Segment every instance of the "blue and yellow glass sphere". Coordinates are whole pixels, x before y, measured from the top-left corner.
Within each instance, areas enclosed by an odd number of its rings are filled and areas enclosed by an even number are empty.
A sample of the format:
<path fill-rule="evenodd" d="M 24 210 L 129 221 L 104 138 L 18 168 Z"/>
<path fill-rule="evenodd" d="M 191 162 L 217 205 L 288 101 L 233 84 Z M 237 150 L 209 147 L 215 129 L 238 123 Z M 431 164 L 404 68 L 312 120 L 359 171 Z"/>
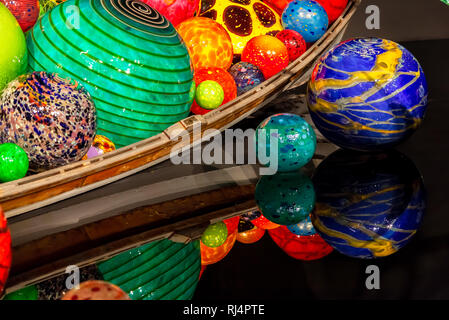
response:
<path fill-rule="evenodd" d="M 260 123 L 256 130 L 255 136 L 256 148 L 256 153 L 260 163 L 267 166 L 275 166 L 271 161 L 264 160 L 265 156 L 271 159 L 276 159 L 278 171 L 284 172 L 297 170 L 302 167 L 310 161 L 315 153 L 316 145 L 316 136 L 312 127 L 303 119 L 298 115 L 286 113 L 272 115 Z M 276 148 L 273 143 L 277 144 Z"/>
<path fill-rule="evenodd" d="M 68 0 L 46 13 L 27 35 L 30 69 L 57 73 L 76 80 L 83 84 L 93 97 L 98 113 L 98 134 L 108 136 L 119 148 L 160 133 L 174 123 L 188 116 L 194 96 L 193 71 L 187 49 L 172 24 L 163 16 L 146 4 L 135 0 L 104 0 L 100 1 L 82 0 Z"/>
<path fill-rule="evenodd" d="M 325 10 L 318 2 L 311 0 L 293 0 L 285 8 L 282 14 L 282 24 L 285 29 L 293 30 L 301 34 L 301 35 L 307 43 L 312 43 L 320 39 L 325 33 L 329 24 L 328 16 Z"/>
<path fill-rule="evenodd" d="M 419 227 L 426 207 L 424 185 L 420 174 L 412 162 L 403 155 L 395 151 L 384 153 L 371 153 L 367 154 L 346 150 L 339 150 L 332 154 L 319 165 L 313 179 L 317 195 L 315 208 L 311 215 L 313 225 L 322 238 L 335 249 L 345 255 L 352 257 L 369 259 L 389 256 L 405 246 L 416 233 Z"/>
<path fill-rule="evenodd" d="M 307 218 L 313 209 L 315 201 L 315 193 L 313 184 L 309 177 L 298 171 L 294 172 L 280 172 L 271 176 L 266 175 L 261 177 L 256 186 L 255 193 L 255 199 L 258 206 L 263 215 L 269 220 L 277 224 L 286 226 L 296 224 Z"/>
<path fill-rule="evenodd" d="M 313 120 L 319 131 L 332 142 L 343 148 L 365 151 L 370 150 L 381 150 L 398 144 L 409 136 L 420 126 L 426 111 L 428 91 L 426 80 L 422 69 L 419 63 L 410 52 L 397 43 L 387 40 L 375 38 L 360 38 L 343 42 L 321 57 L 314 70 L 309 84 L 307 97 L 309 109 Z"/>

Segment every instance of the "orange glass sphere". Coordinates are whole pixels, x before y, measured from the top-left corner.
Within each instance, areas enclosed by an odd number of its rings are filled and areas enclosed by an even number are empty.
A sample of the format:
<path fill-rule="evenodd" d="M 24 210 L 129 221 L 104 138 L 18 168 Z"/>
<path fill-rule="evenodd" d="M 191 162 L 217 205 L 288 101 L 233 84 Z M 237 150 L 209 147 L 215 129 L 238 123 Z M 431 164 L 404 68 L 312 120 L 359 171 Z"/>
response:
<path fill-rule="evenodd" d="M 248 42 L 243 50 L 241 58 L 242 61 L 248 62 L 259 67 L 266 79 L 267 79 L 276 74 L 288 66 L 289 62 L 289 56 L 288 51 L 284 43 L 275 37 L 267 35 L 262 35 L 253 38 Z"/>
<path fill-rule="evenodd" d="M 237 233 L 237 240 L 241 243 L 247 244 L 251 244 L 256 242 L 260 240 L 264 235 L 265 234 L 265 230 L 254 226 L 255 227 L 247 231 Z"/>
<path fill-rule="evenodd" d="M 202 17 L 194 17 L 180 23 L 177 28 L 178 33 L 186 44 L 194 69 L 210 67 L 223 68 L 227 70 L 231 65 L 233 58 L 233 47 L 230 36 L 222 26 L 216 22 L 210 19 Z"/>
<path fill-rule="evenodd" d="M 201 82 L 208 80 L 216 81 L 219 85 L 220 84 L 224 92 L 224 97 L 222 105 L 236 98 L 237 96 L 237 87 L 235 83 L 234 78 L 225 70 L 221 68 L 201 68 L 195 70 L 194 76 L 194 80 L 197 87 Z M 190 110 L 195 114 L 201 115 L 206 113 L 212 111 L 207 109 L 202 108 L 194 101 Z"/>
<path fill-rule="evenodd" d="M 223 259 L 230 251 L 234 245 L 237 237 L 237 230 L 236 230 L 229 235 L 224 244 L 220 246 L 215 248 L 211 248 L 206 246 L 202 243 L 200 243 L 201 257 L 201 265 L 208 265 L 216 263 Z"/>
<path fill-rule="evenodd" d="M 11 239 L 10 232 L 7 226 L 7 221 L 4 216 L 2 208 L 0 206 L 0 295 L 2 292 L 8 276 L 11 264 Z"/>

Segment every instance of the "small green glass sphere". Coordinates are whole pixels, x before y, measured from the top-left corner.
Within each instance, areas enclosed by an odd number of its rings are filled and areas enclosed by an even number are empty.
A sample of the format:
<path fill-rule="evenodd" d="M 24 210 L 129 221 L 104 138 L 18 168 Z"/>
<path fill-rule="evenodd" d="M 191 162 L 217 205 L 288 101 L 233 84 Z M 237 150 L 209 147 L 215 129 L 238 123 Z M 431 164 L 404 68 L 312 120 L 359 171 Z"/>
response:
<path fill-rule="evenodd" d="M 196 101 L 199 106 L 205 109 L 210 110 L 217 108 L 223 103 L 224 97 L 224 91 L 222 87 L 218 82 L 210 80 L 202 81 L 198 86 L 196 90 Z"/>
<path fill-rule="evenodd" d="M 2 299 L 4 300 L 38 300 L 38 290 L 36 286 L 32 285 L 8 294 Z"/>
<path fill-rule="evenodd" d="M 208 226 L 206 230 L 204 232 L 200 240 L 204 243 L 203 244 L 209 247 L 213 248 L 221 246 L 226 240 L 228 235 L 227 225 L 223 222 L 219 222 Z"/>
<path fill-rule="evenodd" d="M 0 182 L 7 182 L 17 180 L 23 178 L 26 174 L 28 170 L 29 166 L 29 161 L 27 153 L 23 149 L 17 145 L 12 143 L 5 143 L 0 145 Z"/>
<path fill-rule="evenodd" d="M 284 172 L 295 171 L 307 164 L 312 158 L 316 149 L 316 136 L 312 127 L 303 119 L 298 115 L 286 113 L 272 115 L 259 124 L 256 130 L 256 153 L 259 160 L 263 165 L 272 166 L 263 162 L 261 158 L 264 154 L 264 151 L 267 156 L 273 157 L 272 152 L 277 160 L 278 171 Z M 271 144 L 277 141 L 277 149 Z M 265 141 L 262 139 L 265 135 Z"/>

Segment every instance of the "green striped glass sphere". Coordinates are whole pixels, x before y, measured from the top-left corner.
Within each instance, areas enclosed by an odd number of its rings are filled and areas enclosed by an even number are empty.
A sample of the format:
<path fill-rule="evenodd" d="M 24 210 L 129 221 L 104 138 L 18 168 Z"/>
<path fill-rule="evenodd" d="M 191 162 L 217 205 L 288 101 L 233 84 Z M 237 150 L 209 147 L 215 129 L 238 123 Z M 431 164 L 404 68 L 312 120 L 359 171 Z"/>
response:
<path fill-rule="evenodd" d="M 30 70 L 54 72 L 81 82 L 86 88 L 94 99 L 97 111 L 97 134 L 108 136 L 119 148 L 158 134 L 174 123 L 188 116 L 194 95 L 193 71 L 187 49 L 175 29 L 166 18 L 144 3 L 136 0 L 68 0 L 45 14 L 28 34 L 27 39 Z"/>
<path fill-rule="evenodd" d="M 192 242 L 188 244 L 176 243 L 166 239 L 153 242 L 120 254 L 106 261 L 102 262 L 97 265 L 105 281 L 112 283 L 118 286 L 127 293 L 132 300 L 187 300 L 192 299 L 198 282 L 201 268 L 201 256 L 199 246 Z"/>

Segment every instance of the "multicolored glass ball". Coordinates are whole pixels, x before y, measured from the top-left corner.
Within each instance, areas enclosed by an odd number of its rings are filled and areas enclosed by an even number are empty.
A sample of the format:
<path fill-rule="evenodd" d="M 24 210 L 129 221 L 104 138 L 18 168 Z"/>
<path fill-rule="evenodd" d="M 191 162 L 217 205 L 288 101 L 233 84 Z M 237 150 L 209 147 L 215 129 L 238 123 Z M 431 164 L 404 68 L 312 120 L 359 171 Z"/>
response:
<path fill-rule="evenodd" d="M 241 61 L 248 62 L 258 67 L 264 75 L 265 79 L 268 79 L 287 67 L 289 63 L 289 56 L 288 51 L 284 43 L 275 37 L 268 35 L 261 35 L 251 39 L 242 50 Z"/>
<path fill-rule="evenodd" d="M 385 153 L 362 153 L 341 149 L 333 153 L 318 166 L 313 178 L 317 194 L 317 200 L 315 208 L 311 216 L 314 227 L 324 240 L 338 251 L 347 256 L 365 259 L 385 257 L 395 253 L 406 245 L 416 233 L 421 223 L 426 207 L 424 184 L 421 175 L 411 160 L 396 151 Z"/>
<path fill-rule="evenodd" d="M 198 105 L 202 108 L 209 110 L 215 109 L 219 107 L 223 103 L 224 97 L 224 93 L 223 89 L 220 84 L 215 81 L 207 80 L 200 83 L 196 89 L 196 93 L 195 100 Z"/>
<path fill-rule="evenodd" d="M 236 56 L 240 55 L 248 41 L 256 36 L 269 34 L 270 35 L 274 34 L 282 29 L 281 21 L 279 14 L 261 1 L 257 0 L 201 0 L 201 5 L 200 16 L 209 18 L 217 22 L 225 28 L 229 34 L 231 38 L 233 46 L 233 51 Z"/>
<path fill-rule="evenodd" d="M 104 281 L 98 280 L 91 280 L 83 282 L 79 286 L 79 288 L 75 288 L 67 292 L 60 300 L 130 300 L 129 296 L 121 289 L 117 286 L 113 284 Z"/>
<path fill-rule="evenodd" d="M 28 31 L 32 27 L 33 27 L 37 20 L 39 16 L 40 8 L 38 0 L 0 0 L 0 2 L 4 4 L 11 12 L 15 17 L 19 24 L 23 32 Z"/>
<path fill-rule="evenodd" d="M 303 37 L 297 31 L 285 29 L 276 34 L 276 37 L 284 43 L 288 51 L 290 63 L 295 60 L 307 51 L 307 45 Z"/>
<path fill-rule="evenodd" d="M 289 231 L 286 226 L 279 226 L 281 227 L 267 231 L 273 240 L 286 254 L 295 259 L 300 260 L 309 261 L 321 259 L 330 254 L 334 249 L 322 239 L 317 233 L 309 236 L 299 236 Z"/>
<path fill-rule="evenodd" d="M 196 70 L 195 71 L 195 83 L 197 87 L 204 81 L 211 80 L 217 82 L 222 88 L 224 92 L 224 98 L 221 104 L 222 105 L 236 98 L 237 94 L 237 88 L 234 80 L 232 76 L 225 70 L 221 68 L 201 68 Z M 206 109 L 199 106 L 195 100 L 192 105 L 191 110 L 194 114 L 199 114 L 201 115 L 211 111 L 210 109 Z"/>
<path fill-rule="evenodd" d="M 18 76 L 26 72 L 28 61 L 28 57 L 25 39 L 24 35 L 17 21 L 10 11 L 0 2 L 0 43 L 2 44 L 2 48 L 0 51 L 0 93 L 7 84 Z"/>
<path fill-rule="evenodd" d="M 12 259 L 11 239 L 10 232 L 7 225 L 7 221 L 4 215 L 2 208 L 0 206 L 0 294 L 2 293 L 8 277 L 11 265 Z"/>
<path fill-rule="evenodd" d="M 30 169 L 37 171 L 46 170 L 65 165 L 80 160 L 86 154 L 94 139 L 96 131 L 96 112 L 94 103 L 90 95 L 81 84 L 64 79 L 55 74 L 40 72 L 36 72 L 20 76 L 9 84 L 3 91 L 0 102 L 0 143 L 11 142 L 17 144 L 27 152 L 30 163 Z"/>
<path fill-rule="evenodd" d="M 418 61 L 408 50 L 393 41 L 376 38 L 358 38 L 343 42 L 333 48 L 321 57 L 313 71 L 308 87 L 307 99 L 311 116 L 318 130 L 330 141 L 343 148 L 365 151 L 386 149 L 394 146 L 408 138 L 420 125 L 424 118 L 428 99 L 428 88 L 424 73 Z"/>
<path fill-rule="evenodd" d="M 261 70 L 256 66 L 250 63 L 241 61 L 232 66 L 229 70 L 229 72 L 233 77 L 237 87 L 237 96 L 241 95 L 257 86 L 263 82 L 265 78 Z"/>
<path fill-rule="evenodd" d="M 314 207 L 315 201 L 315 192 L 311 179 L 299 171 L 294 172 L 280 172 L 271 176 L 262 176 L 256 185 L 255 194 L 255 200 L 260 210 L 265 217 L 271 221 L 277 224 L 286 226 L 296 224 L 308 217 Z"/>
<path fill-rule="evenodd" d="M 202 17 L 195 17 L 184 21 L 177 26 L 177 30 L 186 45 L 190 55 L 194 69 L 213 67 L 218 68 L 222 68 L 226 70 L 230 67 L 233 59 L 233 49 L 231 39 L 226 30 L 218 23 L 210 19 Z"/>
<path fill-rule="evenodd" d="M 59 4 L 42 17 L 36 25 L 27 34 L 27 44 L 30 57 L 30 69 L 37 71 L 44 70 L 57 73 L 64 77 L 73 79 L 84 85 L 94 99 L 98 117 L 98 134 L 106 136 L 114 142 L 118 149 L 158 134 L 175 123 L 187 117 L 194 97 L 193 70 L 187 48 L 171 23 L 161 14 L 143 2 L 135 0 L 104 0 L 100 1 L 76 0 L 76 6 L 80 14 L 74 19 L 74 1 L 70 0 Z"/>
<path fill-rule="evenodd" d="M 163 15 L 176 27 L 180 23 L 194 16 L 198 12 L 199 8 L 199 4 L 200 0 L 143 0 L 143 2 L 147 4 L 159 12 Z"/>
<path fill-rule="evenodd" d="M 328 16 L 329 21 L 329 25 L 333 23 L 334 21 L 338 19 L 345 9 L 348 3 L 348 0 L 314 0 L 317 2 L 324 8 Z"/>
<path fill-rule="evenodd" d="M 285 29 L 290 29 L 296 31 L 301 34 L 304 39 L 307 43 L 312 43 L 320 39 L 325 33 L 328 27 L 329 22 L 327 14 L 325 10 L 318 2 L 311 0 L 295 0 L 290 2 L 284 10 L 282 16 L 282 24 Z"/>
<path fill-rule="evenodd" d="M 256 154 L 260 163 L 266 166 L 274 166 L 272 159 L 276 159 L 278 171 L 284 172 L 289 171 L 294 171 L 302 167 L 312 159 L 316 149 L 316 136 L 312 127 L 303 119 L 299 116 L 294 114 L 283 113 L 271 116 L 260 123 L 256 130 L 255 145 L 256 143 Z M 268 157 L 269 161 L 264 160 L 264 157 Z"/>
<path fill-rule="evenodd" d="M 201 240 L 203 244 L 209 247 L 215 248 L 220 246 L 223 245 L 226 240 L 228 236 L 228 230 L 226 224 L 221 221 L 216 223 L 209 225 L 203 233 L 201 237 Z"/>
<path fill-rule="evenodd" d="M 24 177 L 28 171 L 29 165 L 28 155 L 22 148 L 15 144 L 11 143 L 0 144 L 0 182 L 7 182 L 16 180 L 20 179 Z"/>

